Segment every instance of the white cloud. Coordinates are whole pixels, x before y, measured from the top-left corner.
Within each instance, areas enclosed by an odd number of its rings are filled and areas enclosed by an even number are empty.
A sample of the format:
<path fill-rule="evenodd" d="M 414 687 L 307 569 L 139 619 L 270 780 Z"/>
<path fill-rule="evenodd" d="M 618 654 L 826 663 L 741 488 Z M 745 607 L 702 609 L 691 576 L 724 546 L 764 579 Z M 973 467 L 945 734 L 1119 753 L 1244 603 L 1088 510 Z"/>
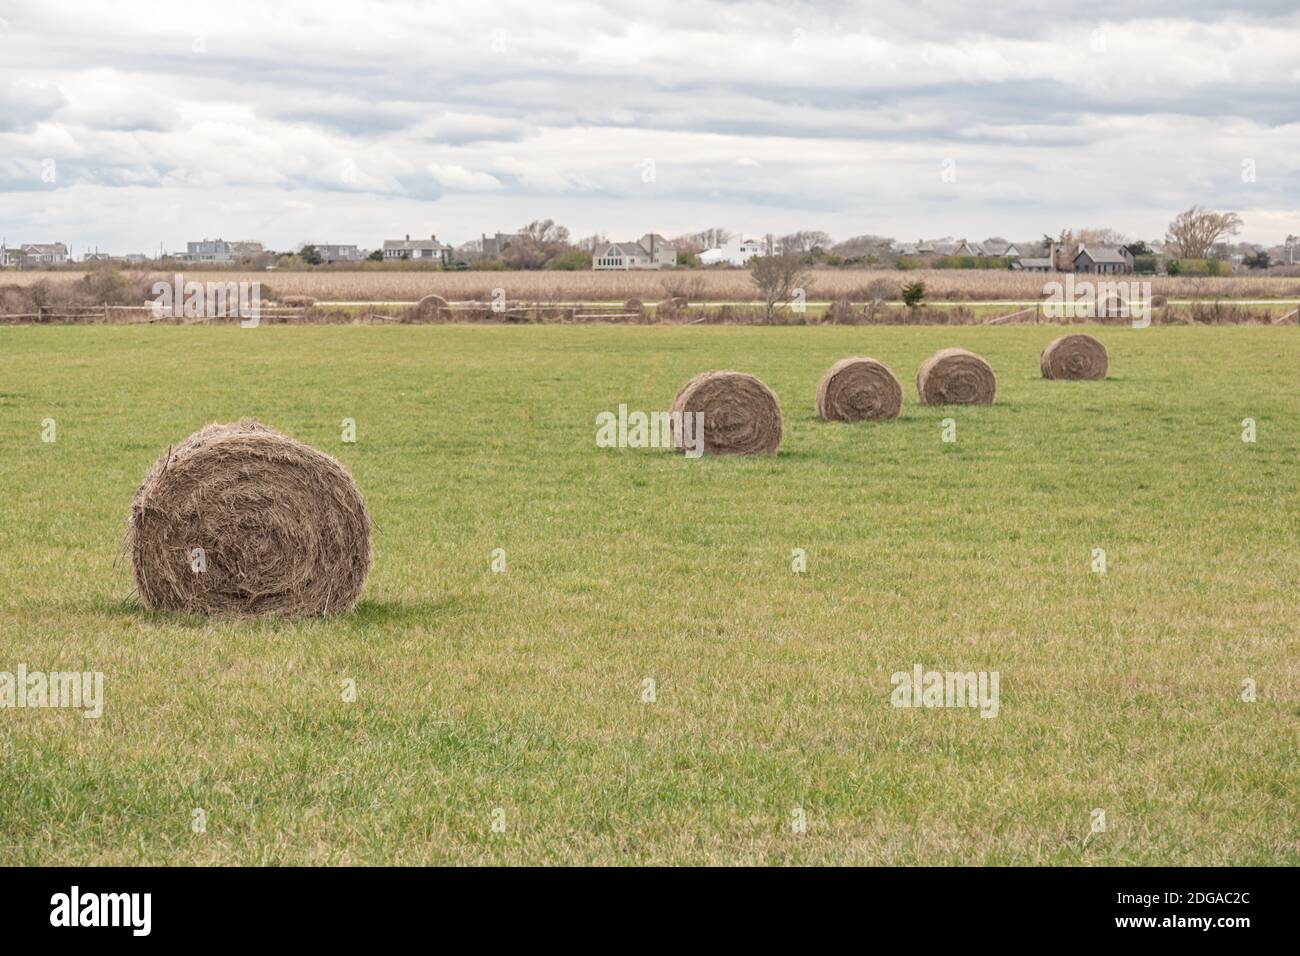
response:
<path fill-rule="evenodd" d="M 58 6 L 15 7 L 0 47 L 0 231 L 32 241 L 94 229 L 100 247 L 150 248 L 220 231 L 238 214 L 242 232 L 283 248 L 305 236 L 373 244 L 386 235 L 430 231 L 456 240 L 550 216 L 581 233 L 628 235 L 722 224 L 756 233 L 821 227 L 835 234 L 1036 236 L 1068 225 L 1108 225 L 1137 236 L 1156 237 L 1176 211 L 1197 202 L 1243 211 L 1247 238 L 1265 241 L 1300 228 L 1283 210 L 1294 210 L 1300 140 L 1293 104 L 1300 91 L 1300 17 L 1290 0 L 1189 0 L 1175 8 L 1160 0 L 1131 0 L 1121 18 L 1078 25 L 1047 16 L 1030 0 L 988 6 L 884 0 L 794 6 L 775 0 L 664 0 L 631 16 L 592 0 L 500 0 L 446 12 L 415 0 L 354 0 L 346 5 L 230 0 L 219 9 L 188 12 L 163 2 L 70 0 Z M 1238 174 L 1242 157 L 1256 160 L 1259 180 L 1246 188 Z M 56 184 L 39 178 L 46 157 L 59 164 Z M 956 183 L 938 178 L 945 157 L 956 160 Z M 646 157 L 656 164 L 651 181 L 641 175 Z"/>
<path fill-rule="evenodd" d="M 468 170 L 463 166 L 455 164 L 442 164 L 434 162 L 427 165 L 428 172 L 438 184 L 453 190 L 474 191 L 494 190 L 501 188 L 501 182 L 490 174 Z"/>

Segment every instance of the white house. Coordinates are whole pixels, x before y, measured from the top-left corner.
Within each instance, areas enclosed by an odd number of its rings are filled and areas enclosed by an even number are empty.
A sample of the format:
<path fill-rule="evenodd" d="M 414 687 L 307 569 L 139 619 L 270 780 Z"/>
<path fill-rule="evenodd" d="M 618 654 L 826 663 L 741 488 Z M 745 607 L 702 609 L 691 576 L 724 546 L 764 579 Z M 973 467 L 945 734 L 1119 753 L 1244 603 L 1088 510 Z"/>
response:
<path fill-rule="evenodd" d="M 383 246 L 383 257 L 385 261 L 412 260 L 435 262 L 445 265 L 450 265 L 453 251 L 452 246 L 438 242 L 434 234 L 427 240 L 412 240 L 408 233 L 404 240 L 385 240 Z"/>
<path fill-rule="evenodd" d="M 698 257 L 702 265 L 714 265 L 724 263 L 734 266 L 745 266 L 752 257 L 763 255 L 763 245 L 760 241 L 752 239 L 741 239 L 737 237 L 727 241 L 720 246 L 702 252 Z"/>
<path fill-rule="evenodd" d="M 735 237 L 719 246 L 702 252 L 698 258 L 703 265 L 713 265 L 724 263 L 736 266 L 745 266 L 753 257 L 781 253 L 781 244 L 776 241 L 753 239 L 746 239 Z"/>
<path fill-rule="evenodd" d="M 604 247 L 598 247 L 592 258 L 592 270 L 623 270 L 672 268 L 676 266 L 677 252 L 675 246 L 658 234 L 650 233 L 635 242 L 614 243 Z"/>
<path fill-rule="evenodd" d="M 0 266 L 42 266 L 67 264 L 68 260 L 68 249 L 63 242 L 41 244 L 23 244 L 16 249 L 9 249 L 0 243 Z"/>

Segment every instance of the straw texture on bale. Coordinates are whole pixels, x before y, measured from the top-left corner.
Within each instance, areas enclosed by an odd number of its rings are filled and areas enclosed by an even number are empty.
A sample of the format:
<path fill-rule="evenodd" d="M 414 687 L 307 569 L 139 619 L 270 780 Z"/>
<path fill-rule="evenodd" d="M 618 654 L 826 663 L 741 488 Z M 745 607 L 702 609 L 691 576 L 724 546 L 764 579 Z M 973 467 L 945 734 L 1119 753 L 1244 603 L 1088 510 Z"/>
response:
<path fill-rule="evenodd" d="M 980 356 L 961 348 L 948 348 L 936 352 L 923 362 L 918 371 L 917 388 L 920 401 L 927 405 L 991 404 L 995 398 L 996 378 L 992 367 Z"/>
<path fill-rule="evenodd" d="M 347 469 L 333 458 L 247 418 L 237 423 L 209 425 L 188 437 L 154 464 L 135 494 L 128 520 L 127 544 L 140 601 L 149 609 L 217 614 L 320 614 L 354 609 L 371 562 L 370 519 L 361 495 Z M 195 570 L 199 549 L 204 570 Z"/>
<path fill-rule="evenodd" d="M 776 454 L 782 439 L 782 413 L 777 395 L 754 375 L 730 371 L 710 371 L 695 376 L 680 389 L 672 405 L 673 413 L 701 413 L 703 417 L 703 451 L 705 455 L 758 454 Z M 674 447 L 681 451 L 681 438 L 675 434 Z M 674 414 L 670 420 L 675 430 L 680 417 Z"/>
<path fill-rule="evenodd" d="M 1049 379 L 1071 379 L 1086 380 L 1105 379 L 1108 369 L 1108 354 L 1103 344 L 1091 336 L 1084 334 L 1069 334 L 1055 339 L 1044 348 L 1040 357 L 1040 366 L 1043 377 Z"/>
<path fill-rule="evenodd" d="M 902 395 L 901 385 L 888 367 L 875 359 L 864 357 L 851 357 L 842 359 L 830 367 L 821 380 L 816 393 L 816 404 L 818 415 L 825 420 L 836 421 L 888 420 L 897 417 L 901 409 Z"/>

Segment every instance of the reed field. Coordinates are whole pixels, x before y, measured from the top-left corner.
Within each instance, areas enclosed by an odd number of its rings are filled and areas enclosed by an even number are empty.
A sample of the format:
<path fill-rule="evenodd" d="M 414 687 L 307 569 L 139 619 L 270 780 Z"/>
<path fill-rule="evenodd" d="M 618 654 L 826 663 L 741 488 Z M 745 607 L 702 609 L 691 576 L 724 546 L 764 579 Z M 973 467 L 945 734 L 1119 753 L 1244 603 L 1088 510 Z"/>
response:
<path fill-rule="evenodd" d="M 0 864 L 821 863 L 932 864 L 1300 864 L 1300 596 L 1300 392 L 1300 334 L 1295 327 L 1086 327 L 1110 352 L 1104 381 L 1045 381 L 1038 354 L 1061 330 L 1052 327 L 368 326 L 102 326 L 0 327 L 0 670 L 95 671 L 105 675 L 102 717 L 64 709 L 0 709 Z M 356 612 L 320 618 L 207 618 L 141 610 L 123 544 L 134 491 L 158 458 L 201 426 L 250 416 L 339 459 L 353 474 L 374 525 L 373 565 Z M 784 430 L 777 455 L 693 460 L 661 449 L 597 447 L 596 415 L 620 408 L 667 410 L 682 383 L 709 368 L 752 372 L 779 396 Z M 903 383 L 901 416 L 889 422 L 821 422 L 813 404 L 822 373 L 851 354 L 884 361 Z M 470 296 L 500 274 L 272 274 L 276 292 L 401 299 L 436 290 Z M 916 667 L 1000 674 L 998 712 L 894 707 L 892 677 Z M 992 406 L 920 406 L 915 371 L 938 348 L 976 351 L 998 376 Z M 620 297 L 659 275 L 527 275 L 521 281 L 572 283 L 566 294 Z M 731 295 L 744 274 L 708 275 L 715 295 Z M 961 275 L 950 281 L 1022 280 Z"/>
<path fill-rule="evenodd" d="M 245 272 L 233 270 L 181 270 L 188 281 L 262 282 L 273 296 L 309 296 L 319 300 L 353 302 L 413 302 L 430 293 L 452 300 L 491 300 L 494 289 L 503 289 L 510 300 L 620 302 L 633 297 L 651 303 L 674 294 L 694 302 L 755 301 L 759 293 L 746 269 L 689 269 L 654 271 L 473 271 L 451 272 L 385 269 Z M 881 294 L 896 300 L 903 283 L 924 282 L 928 301 L 1033 300 L 1043 298 L 1045 281 L 1065 281 L 1065 275 L 983 270 L 885 270 L 813 269 L 808 295 L 811 300 L 828 301 L 845 297 L 862 302 Z M 1300 276 L 1245 276 L 1215 277 L 1151 277 L 1151 294 L 1175 298 L 1300 298 Z M 61 271 L 7 272 L 0 276 L 0 285 L 30 286 L 41 281 L 56 285 L 79 279 L 84 273 Z M 171 281 L 173 273 L 150 273 L 151 279 Z M 1144 281 L 1139 275 L 1105 278 Z"/>

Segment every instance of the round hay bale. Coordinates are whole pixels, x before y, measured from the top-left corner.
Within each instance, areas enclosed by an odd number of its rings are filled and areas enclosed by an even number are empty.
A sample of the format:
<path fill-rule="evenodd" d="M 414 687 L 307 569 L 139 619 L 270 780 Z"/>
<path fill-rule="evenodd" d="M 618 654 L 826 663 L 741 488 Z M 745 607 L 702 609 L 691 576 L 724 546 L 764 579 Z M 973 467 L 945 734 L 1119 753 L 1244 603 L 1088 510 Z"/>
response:
<path fill-rule="evenodd" d="M 407 314 L 405 321 L 418 324 L 444 321 L 448 318 L 450 313 L 449 304 L 445 298 L 435 294 L 425 295 Z"/>
<path fill-rule="evenodd" d="M 681 317 L 681 310 L 677 304 L 678 300 L 672 298 L 668 298 L 657 303 L 655 307 L 655 317 L 657 321 L 678 321 Z"/>
<path fill-rule="evenodd" d="M 630 313 L 640 314 L 644 312 L 644 303 L 639 298 L 631 298 L 626 300 L 623 307 L 625 312 Z"/>
<path fill-rule="evenodd" d="M 996 388 L 996 379 L 993 369 L 984 359 L 962 348 L 949 348 L 938 351 L 923 362 L 918 371 L 917 380 L 918 395 L 922 404 L 934 405 L 992 404 Z"/>
<path fill-rule="evenodd" d="M 782 413 L 777 395 L 754 375 L 730 371 L 710 371 L 695 376 L 680 389 L 672 404 L 672 413 L 702 413 L 703 453 L 713 455 L 775 454 L 780 446 L 782 435 Z M 680 451 L 680 440 L 675 433 L 679 415 L 673 415 L 674 447 Z"/>
<path fill-rule="evenodd" d="M 370 522 L 363 498 L 346 468 L 333 458 L 248 418 L 234 424 L 211 424 L 188 437 L 154 464 L 135 494 L 128 520 L 127 547 L 140 600 L 149 609 L 214 614 L 321 614 L 354 609 L 366 578 L 371 561 Z"/>
<path fill-rule="evenodd" d="M 1043 349 L 1040 358 L 1040 366 L 1043 377 L 1049 379 L 1071 379 L 1086 380 L 1105 379 L 1108 368 L 1108 354 L 1103 344 L 1091 336 L 1084 334 L 1068 334 L 1052 341 Z"/>
<path fill-rule="evenodd" d="M 816 395 L 817 414 L 826 421 L 888 420 L 897 417 L 901 409 L 902 395 L 901 385 L 888 367 L 875 359 L 864 357 L 848 357 L 833 364 L 820 381 Z"/>
<path fill-rule="evenodd" d="M 1119 318 L 1128 316 L 1128 303 L 1118 295 L 1112 294 L 1103 299 L 1096 300 L 1095 309 L 1095 318 Z"/>
<path fill-rule="evenodd" d="M 308 308 L 315 305 L 316 301 L 313 297 L 305 295 L 286 295 L 280 298 L 278 305 L 296 308 Z"/>

